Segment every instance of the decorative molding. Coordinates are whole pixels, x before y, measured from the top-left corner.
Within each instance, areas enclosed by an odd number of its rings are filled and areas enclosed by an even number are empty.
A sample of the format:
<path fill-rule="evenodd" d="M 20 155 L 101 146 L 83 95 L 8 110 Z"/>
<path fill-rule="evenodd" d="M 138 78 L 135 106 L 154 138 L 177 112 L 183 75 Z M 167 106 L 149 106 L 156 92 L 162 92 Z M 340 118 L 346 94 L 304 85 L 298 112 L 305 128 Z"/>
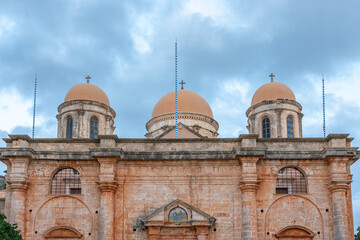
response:
<path fill-rule="evenodd" d="M 116 190 L 118 186 L 118 183 L 114 181 L 109 182 L 99 181 L 95 183 L 99 184 L 98 185 L 98 189 L 99 187 L 100 192 L 110 192 L 114 193 Z"/>

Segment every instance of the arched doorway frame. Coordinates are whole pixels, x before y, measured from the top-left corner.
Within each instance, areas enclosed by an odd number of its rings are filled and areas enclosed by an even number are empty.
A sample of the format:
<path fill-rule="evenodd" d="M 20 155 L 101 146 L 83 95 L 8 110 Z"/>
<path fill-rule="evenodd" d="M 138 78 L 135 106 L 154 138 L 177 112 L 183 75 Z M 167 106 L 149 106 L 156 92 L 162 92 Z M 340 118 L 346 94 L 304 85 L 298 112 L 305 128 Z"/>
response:
<path fill-rule="evenodd" d="M 69 226 L 66 226 L 60 225 L 51 228 L 44 233 L 45 240 L 49 240 L 59 238 L 67 238 L 77 240 L 82 240 L 84 239 L 81 233 L 74 228 Z M 64 236 L 51 236 L 52 232 L 53 233 L 57 231 L 63 231 L 68 234 Z"/>

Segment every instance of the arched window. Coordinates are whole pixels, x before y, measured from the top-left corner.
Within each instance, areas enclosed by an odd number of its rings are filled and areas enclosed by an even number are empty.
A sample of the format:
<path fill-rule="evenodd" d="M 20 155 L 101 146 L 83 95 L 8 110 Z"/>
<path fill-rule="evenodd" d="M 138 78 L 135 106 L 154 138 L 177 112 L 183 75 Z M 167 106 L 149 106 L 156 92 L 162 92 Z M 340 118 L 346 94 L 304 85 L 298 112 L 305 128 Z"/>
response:
<path fill-rule="evenodd" d="M 262 121 L 262 137 L 265 138 L 269 138 L 271 137 L 270 132 L 271 128 L 270 130 L 270 122 L 269 118 L 264 118 Z"/>
<path fill-rule="evenodd" d="M 90 138 L 97 138 L 98 132 L 98 122 L 97 118 L 93 117 L 92 117 L 90 121 Z"/>
<path fill-rule="evenodd" d="M 67 119 L 66 130 L 66 138 L 72 138 L 73 121 L 73 119 L 71 117 Z"/>
<path fill-rule="evenodd" d="M 51 184 L 51 194 L 81 194 L 81 186 L 80 175 L 78 171 L 74 169 L 70 168 L 65 168 L 57 171 L 57 173 L 53 176 Z"/>
<path fill-rule="evenodd" d="M 288 138 L 294 138 L 294 133 L 293 122 L 293 118 L 291 117 L 287 117 L 287 134 Z"/>
<path fill-rule="evenodd" d="M 306 180 L 304 174 L 296 168 L 294 167 L 286 167 L 279 170 L 276 183 L 276 193 L 279 194 L 306 194 L 307 192 Z"/>

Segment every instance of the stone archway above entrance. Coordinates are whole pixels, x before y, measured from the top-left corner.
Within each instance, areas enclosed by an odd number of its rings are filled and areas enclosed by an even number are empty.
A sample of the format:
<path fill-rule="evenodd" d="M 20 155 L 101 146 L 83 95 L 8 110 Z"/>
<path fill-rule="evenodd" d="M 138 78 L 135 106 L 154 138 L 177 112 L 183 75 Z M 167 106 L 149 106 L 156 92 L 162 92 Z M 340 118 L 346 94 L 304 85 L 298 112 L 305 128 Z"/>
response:
<path fill-rule="evenodd" d="M 204 240 L 208 240 L 210 236 L 210 228 L 213 226 L 216 219 L 210 215 L 195 207 L 184 202 L 184 201 L 177 199 L 147 215 L 143 217 L 140 217 L 135 227 L 140 228 L 145 230 L 149 240 L 157 239 L 167 239 L 171 240 L 178 239 L 190 239 L 194 240 L 199 239 Z"/>
<path fill-rule="evenodd" d="M 311 240 L 314 238 L 315 234 L 310 230 L 305 227 L 296 225 L 292 225 L 294 226 L 288 226 L 282 229 L 275 234 L 276 237 L 281 240 Z"/>

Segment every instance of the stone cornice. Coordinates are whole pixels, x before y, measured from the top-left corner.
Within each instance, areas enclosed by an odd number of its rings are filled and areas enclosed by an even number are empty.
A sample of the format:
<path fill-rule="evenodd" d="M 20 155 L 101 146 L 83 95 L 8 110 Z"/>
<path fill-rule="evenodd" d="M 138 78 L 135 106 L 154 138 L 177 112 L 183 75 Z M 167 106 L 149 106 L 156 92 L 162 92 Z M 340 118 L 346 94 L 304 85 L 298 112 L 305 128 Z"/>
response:
<path fill-rule="evenodd" d="M 235 158 L 248 157 L 257 157 L 262 158 L 264 157 L 266 152 L 266 148 L 262 147 L 248 147 L 244 148 L 238 147 L 233 149 L 233 153 L 235 157 Z"/>
<path fill-rule="evenodd" d="M 68 151 L 64 152 L 60 151 L 35 151 L 31 149 L 30 151 L 18 151 L 18 148 L 4 148 L 0 149 L 1 154 L 0 159 L 5 160 L 14 157 L 25 157 L 38 160 L 76 160 L 78 161 L 91 160 L 99 158 L 111 157 L 126 160 L 177 160 L 186 159 L 190 160 L 197 159 L 201 160 L 232 159 L 238 159 L 242 157 L 258 157 L 264 160 L 269 160 L 273 159 L 280 160 L 320 160 L 325 161 L 323 154 L 323 151 L 295 151 L 267 150 L 267 148 L 258 147 L 252 148 L 244 148 L 238 147 L 230 151 L 178 151 L 124 151 L 120 148 L 92 148 L 82 151 Z M 354 153 L 350 154 L 344 151 L 333 151 L 331 157 L 342 157 L 346 156 L 350 160 L 354 161 L 360 157 L 360 153 L 358 150 L 354 156 Z M 337 153 L 340 155 L 335 155 Z"/>
<path fill-rule="evenodd" d="M 342 148 L 324 148 L 322 151 L 322 158 L 339 157 L 345 157 L 349 159 L 351 159 L 357 156 L 358 156 L 357 148 L 353 147 L 346 147 Z"/>
<path fill-rule="evenodd" d="M 102 107 L 109 111 L 110 111 L 114 118 L 115 118 L 116 114 L 116 112 L 109 106 L 105 104 L 99 102 L 86 100 L 74 100 L 70 101 L 64 102 L 58 106 L 58 112 L 60 113 L 63 108 L 67 106 L 73 105 L 82 104 L 94 105 Z M 74 109 L 74 111 L 80 110 L 80 109 Z M 82 111 L 86 109 L 81 108 Z"/>
<path fill-rule="evenodd" d="M 246 116 L 248 117 L 251 111 L 254 110 L 254 109 L 264 105 L 277 104 L 282 103 L 294 105 L 299 108 L 299 112 L 300 110 L 301 112 L 302 108 L 301 104 L 296 101 L 292 100 L 284 99 L 277 99 L 275 100 L 268 100 L 260 102 L 249 107 L 246 112 Z"/>
<path fill-rule="evenodd" d="M 123 150 L 120 148 L 90 148 L 90 154 L 92 158 L 116 158 L 120 159 L 123 158 L 124 154 Z"/>
<path fill-rule="evenodd" d="M 16 148 L 4 148 L 0 149 L 1 151 L 1 158 L 14 158 L 18 157 L 29 158 L 33 158 L 33 156 L 35 153 L 35 151 L 33 149 L 29 148 L 20 148 L 14 147 Z"/>
<path fill-rule="evenodd" d="M 200 120 L 206 122 L 214 127 L 216 131 L 218 130 L 219 126 L 218 122 L 214 119 L 210 117 L 204 115 L 192 113 L 179 113 L 178 115 L 178 119 L 191 119 Z M 163 115 L 153 118 L 146 123 L 146 128 L 148 132 L 151 127 L 151 126 L 159 122 L 172 119 L 175 119 L 175 114 L 171 113 Z"/>

